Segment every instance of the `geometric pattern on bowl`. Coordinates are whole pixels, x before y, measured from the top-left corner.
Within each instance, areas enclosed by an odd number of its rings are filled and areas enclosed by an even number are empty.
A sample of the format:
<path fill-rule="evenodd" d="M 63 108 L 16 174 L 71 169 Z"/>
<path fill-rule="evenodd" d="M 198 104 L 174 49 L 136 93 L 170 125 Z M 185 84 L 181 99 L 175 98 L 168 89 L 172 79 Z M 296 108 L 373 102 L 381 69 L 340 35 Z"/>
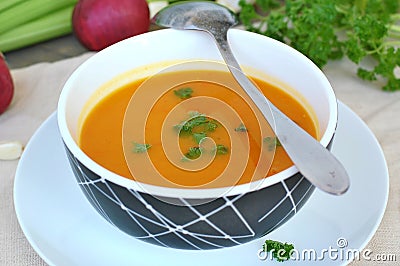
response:
<path fill-rule="evenodd" d="M 110 223 L 124 232 L 138 239 L 161 246 L 183 249 L 214 249 L 242 244 L 258 238 L 276 229 L 296 213 L 304 204 L 311 195 L 315 187 L 299 173 L 273 185 L 259 190 L 243 194 L 218 198 L 200 205 L 192 204 L 193 199 L 176 198 L 181 204 L 174 205 L 161 200 L 148 194 L 123 187 L 99 176 L 84 166 L 65 146 L 70 163 L 80 188 L 93 207 Z"/>

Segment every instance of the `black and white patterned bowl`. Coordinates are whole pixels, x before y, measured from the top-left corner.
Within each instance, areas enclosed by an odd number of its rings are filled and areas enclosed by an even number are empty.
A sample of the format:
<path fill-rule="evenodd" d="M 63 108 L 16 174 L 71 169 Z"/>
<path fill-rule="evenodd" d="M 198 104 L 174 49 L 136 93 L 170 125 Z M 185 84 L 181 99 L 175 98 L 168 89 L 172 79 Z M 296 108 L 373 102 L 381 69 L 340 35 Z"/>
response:
<path fill-rule="evenodd" d="M 294 166 L 268 178 L 248 184 L 235 186 L 223 193 L 217 189 L 182 189 L 150 186 L 133 181 L 117 175 L 100 166 L 79 149 L 77 137 L 81 113 L 88 100 L 96 90 L 117 76 L 133 69 L 143 69 L 133 75 L 147 75 L 152 72 L 146 67 L 153 64 L 164 67 L 171 63 L 195 60 L 210 60 L 223 61 L 209 35 L 199 32 L 172 30 L 168 29 L 144 34 L 122 41 L 94 55 L 80 66 L 70 77 L 64 87 L 59 100 L 58 111 L 58 123 L 67 154 L 78 184 L 89 201 L 101 216 L 117 228 L 132 236 L 152 244 L 182 249 L 213 249 L 238 245 L 258 238 L 267 234 L 283 224 L 297 213 L 313 193 L 314 187 L 300 174 Z M 329 148 L 335 133 L 337 118 L 337 103 L 332 88 L 323 73 L 310 61 L 304 56 L 286 45 L 266 37 L 240 30 L 230 30 L 228 37 L 234 53 L 241 65 L 254 76 L 268 77 L 286 86 L 294 88 L 312 107 L 319 123 L 320 143 Z"/>

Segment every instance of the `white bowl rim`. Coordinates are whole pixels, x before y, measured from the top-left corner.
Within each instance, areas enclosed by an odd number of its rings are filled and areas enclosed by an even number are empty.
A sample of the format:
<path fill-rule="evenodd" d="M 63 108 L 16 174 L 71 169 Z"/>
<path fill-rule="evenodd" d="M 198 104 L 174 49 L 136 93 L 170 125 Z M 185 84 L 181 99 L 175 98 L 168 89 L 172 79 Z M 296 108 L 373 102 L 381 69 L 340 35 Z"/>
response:
<path fill-rule="evenodd" d="M 237 185 L 233 187 L 209 188 L 174 188 L 164 187 L 146 184 L 120 176 L 101 166 L 91 159 L 82 151 L 74 140 L 68 129 L 66 117 L 66 102 L 67 96 L 72 87 L 73 82 L 78 79 L 80 71 L 92 62 L 94 58 L 102 55 L 126 43 L 144 40 L 152 35 L 163 34 L 173 34 L 174 30 L 169 28 L 145 33 L 126 39 L 108 47 L 98 52 L 81 64 L 70 76 L 65 83 L 60 95 L 57 110 L 57 118 L 59 129 L 64 143 L 69 150 L 77 160 L 91 171 L 98 175 L 102 181 L 107 180 L 126 188 L 160 197 L 195 199 L 202 199 L 217 198 L 223 196 L 230 196 L 248 193 L 268 187 L 291 177 L 297 173 L 299 173 L 296 167 L 292 166 L 283 171 L 263 179 L 249 183 Z M 229 34 L 236 35 L 252 35 L 250 37 L 262 38 L 277 45 L 284 46 L 292 53 L 309 62 L 310 66 L 318 73 L 323 82 L 330 92 L 328 95 L 330 102 L 336 102 L 330 106 L 330 118 L 328 122 L 326 130 L 320 140 L 321 144 L 326 147 L 332 140 L 336 131 L 337 119 L 337 102 L 335 94 L 328 80 L 322 71 L 310 60 L 302 54 L 289 46 L 271 38 L 254 33 L 238 29 L 231 29 Z"/>

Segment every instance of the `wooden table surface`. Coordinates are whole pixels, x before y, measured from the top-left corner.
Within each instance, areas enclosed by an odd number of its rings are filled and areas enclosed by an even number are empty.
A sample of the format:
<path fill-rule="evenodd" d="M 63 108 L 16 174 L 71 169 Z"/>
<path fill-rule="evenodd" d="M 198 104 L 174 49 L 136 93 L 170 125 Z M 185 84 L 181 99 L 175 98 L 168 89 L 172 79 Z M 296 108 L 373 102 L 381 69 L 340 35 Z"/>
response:
<path fill-rule="evenodd" d="M 87 51 L 87 49 L 81 45 L 73 34 L 68 35 L 64 36 L 44 42 L 24 48 L 10 52 L 4 53 L 6 60 L 9 66 L 9 68 L 14 69 L 23 67 L 31 65 L 36 63 L 43 62 L 52 62 L 71 57 L 77 56 Z"/>

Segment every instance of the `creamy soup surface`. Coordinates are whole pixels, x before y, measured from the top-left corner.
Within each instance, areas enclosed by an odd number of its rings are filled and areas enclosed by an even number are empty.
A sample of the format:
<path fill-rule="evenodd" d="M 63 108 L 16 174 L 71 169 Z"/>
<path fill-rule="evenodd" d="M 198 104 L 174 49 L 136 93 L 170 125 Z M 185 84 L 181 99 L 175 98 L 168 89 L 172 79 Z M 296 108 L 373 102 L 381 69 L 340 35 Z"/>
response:
<path fill-rule="evenodd" d="M 84 119 L 79 132 L 79 145 L 86 154 L 99 164 L 113 172 L 130 179 L 134 179 L 149 184 L 165 186 L 194 187 L 210 184 L 210 188 L 246 183 L 270 176 L 289 167 L 293 164 L 265 122 L 260 122 L 260 115 L 248 101 L 228 72 L 202 70 L 166 73 L 159 76 L 155 84 L 164 85 L 175 78 L 189 81 L 164 89 L 162 94 L 153 102 L 130 100 L 146 79 L 140 79 L 120 87 L 100 100 L 88 113 Z M 267 98 L 295 122 L 317 139 L 317 130 L 315 121 L 303 105 L 287 92 L 260 79 L 251 78 Z M 129 124 L 125 121 L 125 126 L 138 127 L 144 135 L 144 139 L 132 133 L 124 133 L 124 119 L 134 121 L 142 116 L 146 116 L 145 125 Z M 135 104 L 151 107 L 148 114 L 130 113 L 131 119 L 125 117 L 127 107 Z M 231 168 L 229 176 L 237 175 L 232 182 L 223 177 L 219 182 L 215 182 L 227 168 Z M 163 178 L 154 177 L 147 168 L 146 159 Z M 194 165 L 201 165 L 201 160 L 205 161 L 200 168 Z M 218 102 L 222 104 L 223 108 L 218 107 Z M 169 155 L 168 150 L 174 149 Z M 132 128 L 132 132 L 139 131 Z M 140 177 L 134 175 L 146 175 Z M 196 104 L 195 99 L 199 99 Z"/>

